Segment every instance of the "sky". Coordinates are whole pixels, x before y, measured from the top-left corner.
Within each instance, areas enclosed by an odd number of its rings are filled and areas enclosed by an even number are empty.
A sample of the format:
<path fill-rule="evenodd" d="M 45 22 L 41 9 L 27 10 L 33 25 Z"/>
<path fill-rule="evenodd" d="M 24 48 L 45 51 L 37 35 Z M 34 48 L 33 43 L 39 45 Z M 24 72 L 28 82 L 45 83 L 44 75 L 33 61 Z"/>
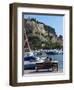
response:
<path fill-rule="evenodd" d="M 53 15 L 43 15 L 29 14 L 24 14 L 24 18 L 29 18 L 27 17 L 33 18 L 37 18 L 35 19 L 46 24 L 47 25 L 48 25 L 54 28 L 56 33 L 58 36 L 61 35 L 63 36 L 63 17 L 65 16 Z"/>

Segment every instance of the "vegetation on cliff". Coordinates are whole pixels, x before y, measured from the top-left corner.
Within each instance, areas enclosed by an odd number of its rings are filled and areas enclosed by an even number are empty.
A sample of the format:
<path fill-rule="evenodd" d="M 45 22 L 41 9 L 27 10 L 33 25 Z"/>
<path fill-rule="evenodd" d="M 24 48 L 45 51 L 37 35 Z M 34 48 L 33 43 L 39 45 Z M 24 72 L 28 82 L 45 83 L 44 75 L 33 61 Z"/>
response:
<path fill-rule="evenodd" d="M 63 48 L 63 36 L 61 35 L 57 36 L 54 28 L 45 24 L 44 23 L 37 20 L 33 18 L 29 19 L 24 19 L 24 27 L 26 31 L 26 33 L 28 37 L 29 43 L 32 50 L 33 50 L 37 49 L 35 50 L 42 49 L 57 49 L 55 48 L 59 49 Z"/>

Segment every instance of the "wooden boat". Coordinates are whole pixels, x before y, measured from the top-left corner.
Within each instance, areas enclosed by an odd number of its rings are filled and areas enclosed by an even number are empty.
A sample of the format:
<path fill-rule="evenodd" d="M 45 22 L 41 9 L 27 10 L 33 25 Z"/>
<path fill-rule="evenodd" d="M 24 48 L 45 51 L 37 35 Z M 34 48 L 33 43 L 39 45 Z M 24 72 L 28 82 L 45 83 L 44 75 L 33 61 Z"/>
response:
<path fill-rule="evenodd" d="M 58 71 L 58 62 L 56 61 L 47 61 L 49 62 L 37 63 L 36 64 L 36 68 L 35 66 L 36 71 L 37 71 L 41 69 L 48 69 L 48 72 L 51 68 L 53 72 L 54 71 L 56 71 L 54 70 Z"/>

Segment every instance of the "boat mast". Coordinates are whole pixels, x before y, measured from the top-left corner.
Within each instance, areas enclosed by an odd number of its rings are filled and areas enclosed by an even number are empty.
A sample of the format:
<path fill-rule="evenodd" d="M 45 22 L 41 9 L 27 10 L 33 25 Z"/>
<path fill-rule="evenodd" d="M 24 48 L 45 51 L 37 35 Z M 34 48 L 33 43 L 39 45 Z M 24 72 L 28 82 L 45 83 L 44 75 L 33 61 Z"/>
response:
<path fill-rule="evenodd" d="M 31 51 L 28 39 L 25 28 L 24 29 L 24 48 L 25 52 L 28 51 L 30 52 Z"/>

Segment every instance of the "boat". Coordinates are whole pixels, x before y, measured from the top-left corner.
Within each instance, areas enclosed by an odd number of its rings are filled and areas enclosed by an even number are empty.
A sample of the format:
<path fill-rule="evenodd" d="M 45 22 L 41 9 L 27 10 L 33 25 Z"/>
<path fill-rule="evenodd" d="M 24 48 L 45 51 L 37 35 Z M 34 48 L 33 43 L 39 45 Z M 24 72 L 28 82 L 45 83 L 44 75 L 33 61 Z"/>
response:
<path fill-rule="evenodd" d="M 54 50 L 50 49 L 52 50 L 47 50 L 46 53 L 48 55 L 54 55 L 63 54 L 63 51 L 62 50 L 52 49 Z"/>
<path fill-rule="evenodd" d="M 45 53 L 48 55 L 57 55 L 59 53 L 53 50 L 50 50 Z"/>

